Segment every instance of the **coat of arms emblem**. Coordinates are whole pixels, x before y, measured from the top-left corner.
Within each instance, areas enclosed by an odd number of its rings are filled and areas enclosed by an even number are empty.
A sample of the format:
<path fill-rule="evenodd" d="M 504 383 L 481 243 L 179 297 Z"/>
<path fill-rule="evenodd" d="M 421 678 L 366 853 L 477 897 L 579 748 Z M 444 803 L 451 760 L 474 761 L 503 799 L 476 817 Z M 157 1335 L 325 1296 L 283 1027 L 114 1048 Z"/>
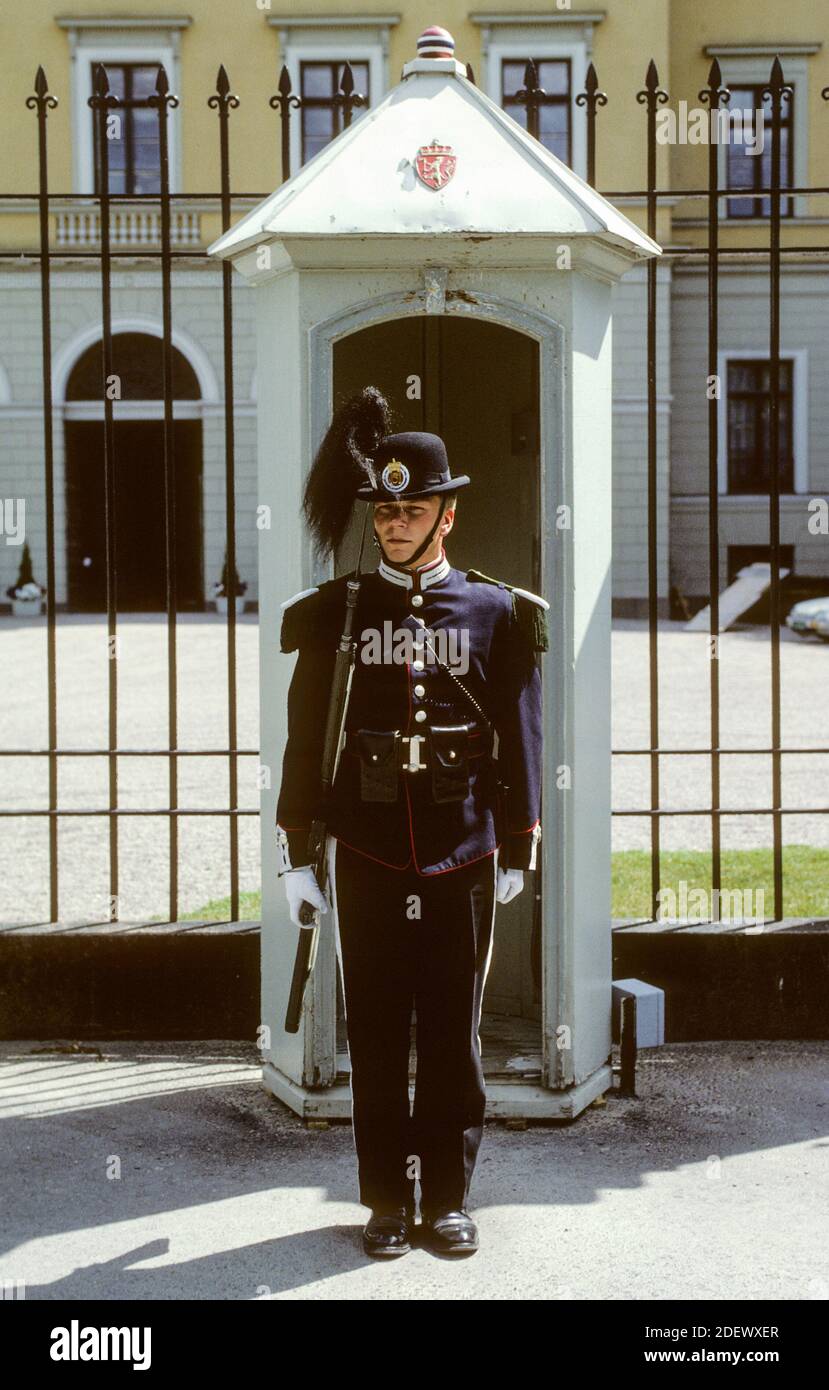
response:
<path fill-rule="evenodd" d="M 410 477 L 409 469 L 400 460 L 393 458 L 382 470 L 381 478 L 384 486 L 388 490 L 396 492 L 402 491 L 408 484 Z"/>
<path fill-rule="evenodd" d="M 431 144 L 420 146 L 415 161 L 415 170 L 421 181 L 429 188 L 436 190 L 441 188 L 450 181 L 456 171 L 457 157 L 451 147 L 433 140 Z"/>

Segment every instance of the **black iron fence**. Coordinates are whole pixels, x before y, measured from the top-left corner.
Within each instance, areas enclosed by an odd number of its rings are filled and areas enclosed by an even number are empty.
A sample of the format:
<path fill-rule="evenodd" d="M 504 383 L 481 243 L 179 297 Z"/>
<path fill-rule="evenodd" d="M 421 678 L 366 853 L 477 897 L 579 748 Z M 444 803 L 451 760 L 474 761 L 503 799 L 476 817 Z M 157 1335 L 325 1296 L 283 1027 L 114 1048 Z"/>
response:
<path fill-rule="evenodd" d="M 97 126 L 98 192 L 82 201 L 96 207 L 100 246 L 50 245 L 50 216 L 64 203 L 76 203 L 79 195 L 51 193 L 49 187 L 47 117 L 58 104 L 40 67 L 27 105 L 37 120 L 38 192 L 7 195 L 24 205 L 37 198 L 40 251 L 0 250 L 6 262 L 34 256 L 40 268 L 47 595 L 48 747 L 2 750 L 2 757 L 45 757 L 49 768 L 48 808 L 0 809 L 0 817 L 45 816 L 49 823 L 50 918 L 59 920 L 58 822 L 64 816 L 108 816 L 111 920 L 117 920 L 120 817 L 137 815 L 166 816 L 169 823 L 169 918 L 178 918 L 178 823 L 180 816 L 223 816 L 228 818 L 231 921 L 239 916 L 238 817 L 259 813 L 238 805 L 238 758 L 258 755 L 258 749 L 237 746 L 236 604 L 227 603 L 228 736 L 226 748 L 178 748 L 177 743 L 175 452 L 173 418 L 171 274 L 174 261 L 206 260 L 204 247 L 175 244 L 171 226 L 174 208 L 213 201 L 220 212 L 223 232 L 230 227 L 233 206 L 268 194 L 231 192 L 230 131 L 232 111 L 239 105 L 223 65 L 208 104 L 216 112 L 220 175 L 218 193 L 170 193 L 168 115 L 177 104 L 162 66 L 148 104 L 157 112 L 160 192 L 117 196 L 109 190 L 107 119 L 120 100 L 110 91 L 105 65 L 98 65 L 89 103 Z M 119 673 L 116 646 L 108 666 L 108 735 L 105 748 L 89 749 L 59 748 L 57 733 L 55 506 L 52 409 L 51 268 L 54 259 L 91 259 L 100 265 L 102 322 L 101 373 L 104 420 L 106 607 L 109 638 L 115 638 L 118 612 L 118 552 L 114 521 L 117 480 L 112 401 L 106 387 L 113 370 L 112 270 L 119 257 L 157 259 L 162 293 L 164 540 L 168 660 L 168 748 L 118 747 L 117 728 Z M 827 755 L 829 747 L 785 748 L 781 745 L 780 654 L 780 463 L 778 425 L 780 404 L 780 277 L 782 257 L 803 252 L 828 253 L 828 246 L 781 244 L 781 198 L 785 195 L 828 194 L 829 187 L 793 187 L 781 182 L 781 112 L 792 91 L 775 59 L 765 91 L 771 127 L 770 181 L 753 192 L 769 199 L 768 247 L 740 246 L 740 256 L 768 261 L 771 467 L 769 485 L 771 734 L 767 745 L 745 749 L 720 746 L 719 589 L 717 440 L 719 400 L 712 394 L 708 404 L 708 551 L 710 606 L 710 747 L 660 747 L 659 710 L 657 483 L 657 265 L 653 259 L 647 265 L 647 495 L 648 499 L 649 745 L 612 750 L 614 755 L 649 759 L 650 807 L 614 809 L 613 815 L 651 820 L 651 914 L 657 916 L 660 881 L 660 828 L 664 816 L 710 816 L 712 831 L 712 890 L 721 890 L 721 819 L 728 815 L 761 815 L 773 818 L 774 920 L 783 917 L 782 816 L 827 814 L 829 807 L 785 807 L 782 803 L 781 759 L 788 754 Z M 608 199 L 644 199 L 649 236 L 656 238 L 659 202 L 681 196 L 707 199 L 707 245 L 698 252 L 708 266 L 708 371 L 717 374 L 718 331 L 719 211 L 722 198 L 745 194 L 745 189 L 720 186 L 716 144 L 709 142 L 708 185 L 695 190 L 657 187 L 657 111 L 669 100 L 652 61 L 636 100 L 643 105 L 648 171 L 644 190 L 607 190 Z M 233 291 L 231 266 L 221 264 L 224 385 L 225 510 L 228 575 L 236 573 L 235 456 L 233 406 Z M 721 758 L 749 754 L 772 756 L 772 806 L 730 808 L 721 804 Z M 193 756 L 226 758 L 229 771 L 229 805 L 204 810 L 178 805 L 178 759 Z M 77 811 L 59 806 L 58 760 L 76 756 L 108 759 L 109 805 Z M 123 757 L 168 759 L 168 806 L 144 811 L 119 806 L 117 761 Z M 682 808 L 661 805 L 660 760 L 676 756 L 711 758 L 710 806 Z M 112 245 L 113 209 L 149 205 L 160 208 L 158 245 Z M 592 64 L 575 103 L 586 110 L 587 180 L 594 185 L 600 109 L 609 105 Z M 284 179 L 290 176 L 291 121 L 303 105 L 284 67 L 270 105 L 276 113 Z M 533 62 L 527 62 L 523 87 L 511 98 L 525 108 L 528 133 L 539 139 L 540 114 L 547 99 Z M 356 90 L 350 65 L 345 63 L 334 102 L 344 128 L 367 99 Z M 729 101 L 716 60 L 699 98 L 714 112 Z M 690 254 L 665 248 L 666 257 Z"/>

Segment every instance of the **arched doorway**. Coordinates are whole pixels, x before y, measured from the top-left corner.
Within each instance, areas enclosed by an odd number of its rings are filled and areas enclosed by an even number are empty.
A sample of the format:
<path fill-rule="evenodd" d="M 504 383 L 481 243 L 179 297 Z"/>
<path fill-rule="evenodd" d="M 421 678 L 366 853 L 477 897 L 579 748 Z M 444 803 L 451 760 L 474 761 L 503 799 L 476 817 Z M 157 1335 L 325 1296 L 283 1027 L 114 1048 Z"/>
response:
<path fill-rule="evenodd" d="M 447 545 L 447 557 L 457 569 L 475 568 L 523 588 L 542 593 L 541 552 L 539 389 L 539 345 L 535 338 L 507 326 L 465 316 L 411 315 L 369 326 L 336 340 L 333 350 L 333 397 L 336 402 L 370 384 L 380 387 L 392 406 L 394 431 L 413 429 L 435 431 L 445 439 L 452 472 L 470 474 L 471 486 L 459 496 L 455 523 Z M 512 903 L 498 907 L 495 948 L 487 981 L 481 1035 L 486 1077 L 510 1081 L 531 1078 L 542 1070 L 541 935 L 542 872 L 540 867 L 525 877 L 525 890 Z M 348 571 L 355 564 L 363 509 L 359 508 L 337 558 L 336 573 Z M 337 1051 L 345 1053 L 345 1028 L 340 997 Z M 375 568 L 377 551 L 367 546 L 366 568 Z"/>
<path fill-rule="evenodd" d="M 166 606 L 164 494 L 162 340 L 152 334 L 125 332 L 112 335 L 112 371 L 120 381 L 120 398 L 114 402 L 115 519 L 114 536 L 118 611 L 162 611 Z M 65 423 L 68 605 L 72 611 L 106 611 L 104 409 L 101 397 L 102 345 L 100 340 L 88 347 L 75 362 L 67 382 Z M 171 347 L 174 409 L 172 463 L 175 480 L 176 607 L 179 611 L 200 610 L 204 607 L 202 514 L 202 430 L 199 382 L 192 366 L 178 349 Z"/>

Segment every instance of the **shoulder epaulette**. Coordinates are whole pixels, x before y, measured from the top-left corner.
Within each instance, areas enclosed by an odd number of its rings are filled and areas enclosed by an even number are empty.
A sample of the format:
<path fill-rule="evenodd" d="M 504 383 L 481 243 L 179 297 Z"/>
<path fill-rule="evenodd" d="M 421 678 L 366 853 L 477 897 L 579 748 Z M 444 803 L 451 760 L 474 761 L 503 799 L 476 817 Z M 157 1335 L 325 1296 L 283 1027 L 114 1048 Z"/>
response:
<path fill-rule="evenodd" d="M 283 613 L 280 638 L 280 651 L 288 653 L 293 652 L 304 642 L 313 640 L 327 632 L 330 616 L 342 594 L 343 613 L 345 600 L 343 590 L 348 576 L 341 576 L 317 586 L 300 591 L 280 605 Z"/>
<path fill-rule="evenodd" d="M 550 606 L 548 601 L 541 596 L 532 592 L 486 575 L 479 571 L 472 569 L 467 571 L 467 578 L 473 581 L 490 583 L 507 590 L 511 594 L 514 614 L 517 622 L 526 635 L 534 651 L 548 651 L 549 643 L 546 613 Z"/>

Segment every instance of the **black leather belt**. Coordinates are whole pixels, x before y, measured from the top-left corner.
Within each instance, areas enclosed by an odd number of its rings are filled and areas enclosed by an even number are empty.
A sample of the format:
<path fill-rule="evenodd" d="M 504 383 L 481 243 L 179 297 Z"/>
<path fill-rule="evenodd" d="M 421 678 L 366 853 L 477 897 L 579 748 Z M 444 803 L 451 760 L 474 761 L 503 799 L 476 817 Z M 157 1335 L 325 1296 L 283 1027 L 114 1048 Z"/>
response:
<path fill-rule="evenodd" d="M 394 730 L 395 757 L 398 771 L 414 772 L 424 770 L 430 766 L 432 758 L 432 742 L 429 728 L 422 732 L 409 735 Z M 470 759 L 491 754 L 493 747 L 493 730 L 479 730 L 471 729 L 465 732 L 459 729 L 456 739 L 442 740 L 442 748 L 445 759 L 456 754 L 459 760 L 465 757 Z M 358 733 L 346 732 L 344 752 L 359 757 L 364 750 Z M 452 747 L 453 742 L 457 742 L 457 748 Z"/>

